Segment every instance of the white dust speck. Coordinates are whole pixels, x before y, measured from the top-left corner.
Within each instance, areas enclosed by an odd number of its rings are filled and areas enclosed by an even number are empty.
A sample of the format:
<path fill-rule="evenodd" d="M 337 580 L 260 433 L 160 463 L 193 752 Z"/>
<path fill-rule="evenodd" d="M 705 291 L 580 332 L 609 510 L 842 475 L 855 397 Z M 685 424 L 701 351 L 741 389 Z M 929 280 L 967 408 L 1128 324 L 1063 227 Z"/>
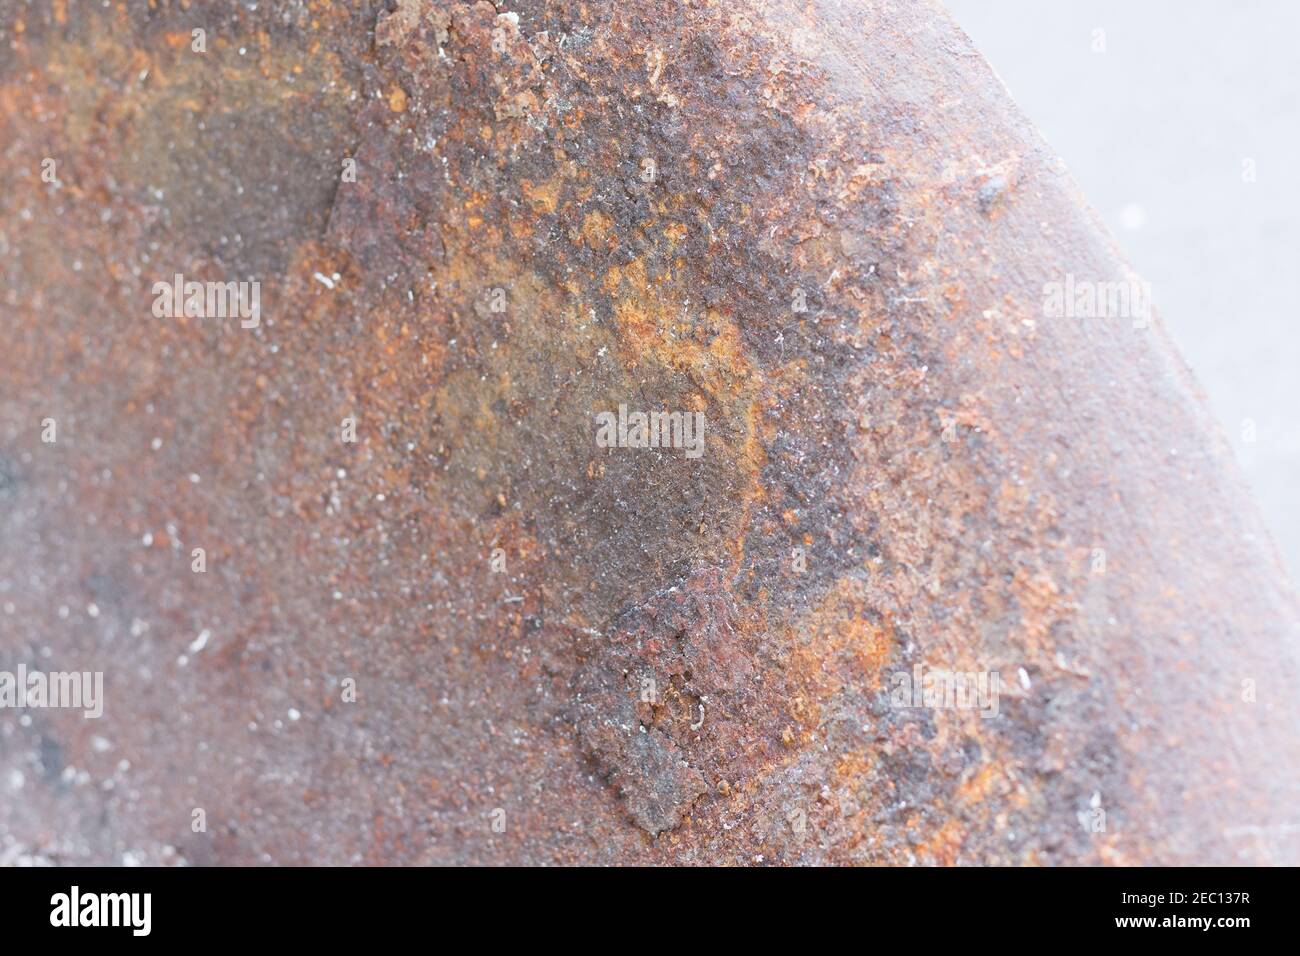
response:
<path fill-rule="evenodd" d="M 211 635 L 210 629 L 203 629 L 196 638 L 189 646 L 188 650 L 192 654 L 196 654 L 202 651 L 206 646 Z"/>

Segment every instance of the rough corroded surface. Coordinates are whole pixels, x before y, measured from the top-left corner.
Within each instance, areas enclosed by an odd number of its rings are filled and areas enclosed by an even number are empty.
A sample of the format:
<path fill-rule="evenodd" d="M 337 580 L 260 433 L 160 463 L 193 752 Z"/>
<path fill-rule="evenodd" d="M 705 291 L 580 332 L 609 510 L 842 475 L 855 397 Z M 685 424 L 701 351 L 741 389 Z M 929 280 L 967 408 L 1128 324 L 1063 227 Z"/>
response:
<path fill-rule="evenodd" d="M 107 704 L 99 722 L 62 710 L 0 711 L 0 861 L 871 863 L 1299 862 L 1300 673 L 1294 597 L 1188 375 L 1160 331 L 1119 320 L 1044 319 L 1041 287 L 1070 273 L 1106 282 L 1128 274 L 1063 172 L 941 9 L 925 2 L 487 2 L 0 4 L 0 297 L 0 666 L 105 671 Z M 152 316 L 152 285 L 174 275 L 261 281 L 262 322 Z M 596 448 L 593 414 L 619 406 L 705 413 L 706 451 Z M 999 714 L 896 706 L 889 681 L 917 666 L 1003 674 Z M 207 572 L 190 571 L 194 547 L 207 549 Z M 58 421 L 58 442 L 41 442 L 43 419 Z M 57 160 L 58 182 L 41 181 L 43 158 Z"/>

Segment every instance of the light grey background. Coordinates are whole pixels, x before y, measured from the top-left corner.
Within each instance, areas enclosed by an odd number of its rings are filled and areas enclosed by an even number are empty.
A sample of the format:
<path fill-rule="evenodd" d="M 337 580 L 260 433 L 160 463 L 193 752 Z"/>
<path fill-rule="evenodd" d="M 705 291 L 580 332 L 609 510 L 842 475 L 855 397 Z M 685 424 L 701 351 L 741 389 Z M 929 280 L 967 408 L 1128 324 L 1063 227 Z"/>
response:
<path fill-rule="evenodd" d="M 1209 397 L 1295 582 L 1300 574 L 1300 334 L 1296 299 L 1300 278 L 1300 1 L 1280 0 L 945 0 L 947 7 L 1069 169 L 1142 277 L 1151 283 L 1154 305 Z M 1243 160 L 1254 160 L 1257 181 L 1243 182 Z M 1105 52 L 1093 52 L 1095 30 L 1104 30 Z M 1247 419 L 1255 422 L 1255 442 L 1244 440 Z"/>

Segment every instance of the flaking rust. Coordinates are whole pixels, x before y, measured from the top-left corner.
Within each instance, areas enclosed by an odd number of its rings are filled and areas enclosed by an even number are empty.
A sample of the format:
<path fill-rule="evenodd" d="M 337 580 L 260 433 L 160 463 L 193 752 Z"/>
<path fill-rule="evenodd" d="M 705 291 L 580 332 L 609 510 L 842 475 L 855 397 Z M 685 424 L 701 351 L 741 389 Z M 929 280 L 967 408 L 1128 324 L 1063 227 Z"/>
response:
<path fill-rule="evenodd" d="M 0 780 L 22 782 L 0 805 L 1 854 L 62 862 L 319 863 L 1297 863 L 1299 680 L 1295 600 L 1195 387 L 1158 325 L 1045 317 L 1044 283 L 1130 275 L 1055 159 L 938 4 L 908 0 L 384 2 L 37 4 L 0 0 L 0 134 L 8 169 L 0 203 L 0 663 L 51 659 L 105 674 L 105 714 L 95 727 L 63 711 L 0 717 Z M 174 277 L 262 283 L 260 325 L 150 312 L 152 284 Z M 598 416 L 622 408 L 703 416 L 703 449 L 597 445 Z M 996 717 L 891 693 L 896 678 L 936 670 L 1002 675 Z"/>
<path fill-rule="evenodd" d="M 694 801 L 711 786 L 702 770 L 718 781 L 725 779 L 727 737 L 723 731 L 746 696 L 745 684 L 754 674 L 733 626 L 735 612 L 719 569 L 702 569 L 624 613 L 614 622 L 610 635 L 593 639 L 580 653 L 587 658 L 573 683 L 571 715 L 581 746 L 622 795 L 631 819 L 653 836 L 676 826 Z M 713 724 L 705 735 L 706 706 L 713 709 Z"/>

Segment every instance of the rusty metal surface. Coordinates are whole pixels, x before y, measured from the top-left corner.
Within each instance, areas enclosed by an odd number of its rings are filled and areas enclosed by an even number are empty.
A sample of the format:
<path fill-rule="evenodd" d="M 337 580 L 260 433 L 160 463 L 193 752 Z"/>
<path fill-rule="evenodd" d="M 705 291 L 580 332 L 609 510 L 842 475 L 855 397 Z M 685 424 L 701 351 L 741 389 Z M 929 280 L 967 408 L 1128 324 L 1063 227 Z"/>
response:
<path fill-rule="evenodd" d="M 1300 701 L 1295 599 L 1190 377 L 1156 323 L 1044 318 L 1042 285 L 1071 274 L 1116 280 L 1128 272 L 1058 164 L 942 9 L 926 2 L 439 3 L 28 3 L 0 0 L 0 300 L 0 666 L 104 672 L 103 718 L 56 709 L 0 710 L 0 861 L 195 863 L 1299 863 Z M 622 405 L 705 415 L 705 449 L 597 448 L 593 415 Z M 152 287 L 174 276 L 261 282 L 261 320 L 154 317 Z M 1003 675 L 998 713 L 897 705 L 891 682 L 919 667 Z"/>

